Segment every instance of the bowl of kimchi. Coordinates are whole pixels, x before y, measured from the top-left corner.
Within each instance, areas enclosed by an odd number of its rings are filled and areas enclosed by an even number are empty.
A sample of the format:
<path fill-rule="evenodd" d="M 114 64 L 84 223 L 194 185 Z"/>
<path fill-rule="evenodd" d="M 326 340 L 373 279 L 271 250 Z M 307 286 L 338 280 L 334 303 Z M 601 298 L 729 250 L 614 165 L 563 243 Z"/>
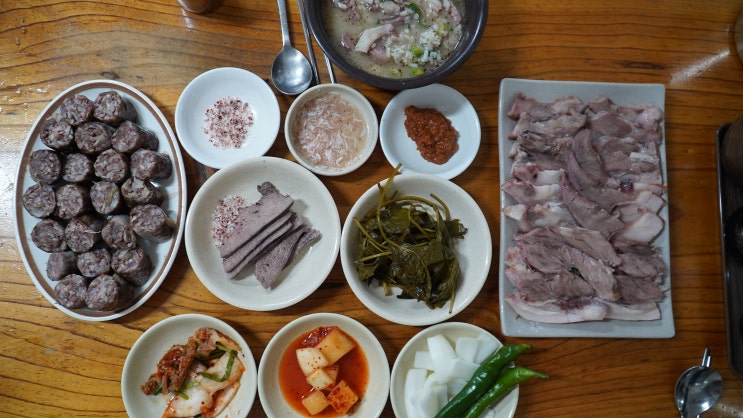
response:
<path fill-rule="evenodd" d="M 284 132 L 288 148 L 298 163 L 318 175 L 337 176 L 352 172 L 365 163 L 371 155 L 378 141 L 379 124 L 375 111 L 366 97 L 355 89 L 341 84 L 318 84 L 299 95 L 289 108 L 285 120 Z"/>

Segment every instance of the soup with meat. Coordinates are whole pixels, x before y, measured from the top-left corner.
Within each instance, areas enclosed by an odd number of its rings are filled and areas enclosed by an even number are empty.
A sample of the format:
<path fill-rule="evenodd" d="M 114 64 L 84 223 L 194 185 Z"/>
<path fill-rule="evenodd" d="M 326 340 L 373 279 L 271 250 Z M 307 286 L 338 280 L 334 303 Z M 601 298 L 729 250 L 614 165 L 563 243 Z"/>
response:
<path fill-rule="evenodd" d="M 335 44 L 337 49 L 350 63 L 375 75 L 391 78 L 407 78 L 420 76 L 442 64 L 448 57 L 461 39 L 463 11 L 462 0 L 420 0 L 416 2 L 395 0 L 325 0 L 332 3 L 331 7 L 325 7 L 323 19 L 330 38 L 336 40 Z"/>

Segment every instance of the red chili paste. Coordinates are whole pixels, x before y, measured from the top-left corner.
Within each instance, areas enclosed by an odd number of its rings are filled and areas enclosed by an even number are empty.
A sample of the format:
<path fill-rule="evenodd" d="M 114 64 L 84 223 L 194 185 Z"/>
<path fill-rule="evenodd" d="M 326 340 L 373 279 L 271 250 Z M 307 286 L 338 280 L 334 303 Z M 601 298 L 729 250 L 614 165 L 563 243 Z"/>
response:
<path fill-rule="evenodd" d="M 405 108 L 406 119 L 404 123 L 408 136 L 416 143 L 418 150 L 423 158 L 428 161 L 437 164 L 443 164 L 447 162 L 458 149 L 458 145 L 457 140 L 458 134 L 456 130 L 452 125 L 450 120 L 436 109 L 430 108 L 421 108 L 411 105 Z"/>

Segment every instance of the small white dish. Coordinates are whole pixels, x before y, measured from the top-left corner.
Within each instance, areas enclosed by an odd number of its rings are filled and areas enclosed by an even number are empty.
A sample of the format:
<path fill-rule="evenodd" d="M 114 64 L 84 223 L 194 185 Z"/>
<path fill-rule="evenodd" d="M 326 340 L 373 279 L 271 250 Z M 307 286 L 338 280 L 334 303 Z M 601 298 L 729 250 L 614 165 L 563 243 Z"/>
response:
<path fill-rule="evenodd" d="M 145 383 L 151 374 L 155 372 L 157 363 L 173 345 L 186 343 L 196 330 L 202 327 L 214 328 L 238 344 L 241 348 L 239 358 L 245 367 L 237 394 L 222 413 L 217 416 L 221 418 L 246 416 L 252 407 L 257 390 L 257 372 L 255 360 L 249 346 L 241 335 L 228 324 L 216 318 L 199 314 L 184 314 L 168 318 L 157 323 L 142 334 L 132 347 L 126 358 L 121 379 L 122 398 L 128 415 L 134 417 L 149 417 L 162 416 L 169 397 L 161 395 L 156 396 L 146 395 L 140 390 L 140 386 Z"/>
<path fill-rule="evenodd" d="M 666 273 L 662 279 L 664 287 L 668 289 L 664 298 L 659 304 L 661 315 L 660 320 L 642 321 L 610 320 L 561 324 L 542 323 L 528 320 L 516 314 L 505 299 L 515 289 L 505 274 L 505 257 L 507 249 L 514 245 L 513 238 L 518 232 L 517 225 L 502 212 L 500 224 L 499 294 L 501 326 L 504 335 L 513 337 L 560 338 L 590 337 L 601 338 L 671 338 L 675 335 L 671 291 L 669 219 L 669 205 L 665 204 L 658 214 L 665 222 L 666 226 L 654 242 L 660 250 L 661 257 L 666 266 Z M 514 142 L 507 137 L 517 123 L 506 115 L 511 109 L 515 95 L 519 92 L 546 102 L 562 97 L 574 96 L 586 103 L 597 96 L 606 96 L 619 105 L 636 105 L 647 104 L 656 105 L 665 112 L 665 86 L 661 84 L 648 84 L 554 81 L 517 79 L 503 79 L 500 88 L 498 129 L 499 135 L 500 184 L 511 178 L 513 160 L 508 157 Z M 663 178 L 668 179 L 665 138 L 665 124 L 661 122 L 663 140 L 659 147 Z M 512 197 L 501 191 L 501 209 L 515 203 Z"/>
<path fill-rule="evenodd" d="M 187 189 L 185 169 L 181 152 L 172 129 L 166 118 L 154 102 L 139 90 L 122 82 L 110 80 L 89 80 L 72 86 L 55 97 L 39 115 L 30 130 L 22 150 L 15 183 L 15 202 L 19 203 L 14 208 L 16 238 L 19 252 L 29 275 L 38 290 L 53 306 L 66 314 L 77 319 L 89 321 L 107 321 L 123 317 L 143 305 L 158 289 L 167 276 L 176 258 L 184 233 L 187 204 Z M 42 143 L 40 136 L 44 123 L 49 117 L 58 117 L 64 99 L 79 94 L 94 100 L 100 94 L 107 91 L 115 91 L 134 106 L 137 112 L 136 123 L 152 131 L 159 140 L 158 152 L 169 155 L 172 163 L 172 175 L 166 179 L 157 180 L 155 184 L 162 190 L 165 200 L 161 206 L 177 226 L 171 239 L 161 243 L 139 240 L 140 244 L 146 251 L 153 263 L 153 270 L 149 279 L 142 285 L 135 288 L 133 299 L 129 305 L 112 311 L 99 311 L 88 308 L 69 309 L 56 302 L 54 289 L 57 282 L 50 280 L 46 273 L 46 266 L 49 254 L 36 247 L 29 238 L 33 226 L 40 220 L 30 215 L 20 204 L 24 191 L 36 182 L 30 177 L 28 160 L 34 150 L 49 149 Z"/>
<path fill-rule="evenodd" d="M 452 179 L 466 170 L 476 157 L 481 141 L 481 128 L 479 118 L 472 104 L 457 90 L 442 84 L 432 84 L 421 88 L 404 90 L 397 94 L 386 107 L 380 121 L 380 141 L 382 149 L 389 163 L 394 167 L 401 163 L 400 172 L 415 172 L 435 175 L 447 179 Z M 417 149 L 415 142 L 409 137 L 404 125 L 406 118 L 404 111 L 406 107 L 411 105 L 421 108 L 434 108 L 448 118 L 459 134 L 458 141 L 459 148 L 449 161 L 440 165 L 425 160 Z"/>
<path fill-rule="evenodd" d="M 354 263 L 355 251 L 359 238 L 359 230 L 353 218 L 361 219 L 378 204 L 380 189 L 376 183 L 362 195 L 352 207 L 344 223 L 341 238 L 341 258 L 343 271 L 348 282 L 354 293 L 365 306 L 378 315 L 392 322 L 405 325 L 422 326 L 434 324 L 451 318 L 465 309 L 478 295 L 486 280 L 490 269 L 492 254 L 491 234 L 485 217 L 475 200 L 465 191 L 451 181 L 432 175 L 416 173 L 406 173 L 395 176 L 388 192 L 389 196 L 395 191 L 401 195 L 414 195 L 428 198 L 432 193 L 440 198 L 448 205 L 452 219 L 459 219 L 468 230 L 463 239 L 455 239 L 455 246 L 460 266 L 459 284 L 452 307 L 449 303 L 440 308 L 430 309 L 424 302 L 411 299 L 397 299 L 400 289 L 393 289 L 393 295 L 385 296 L 383 287 L 376 281 L 369 286 L 360 280 Z M 384 185 L 387 179 L 379 183 Z"/>
<path fill-rule="evenodd" d="M 258 369 L 258 391 L 261 404 L 266 415 L 270 418 L 280 417 L 285 418 L 303 418 L 307 416 L 293 409 L 283 397 L 279 384 L 279 366 L 281 358 L 288 346 L 301 335 L 319 327 L 337 326 L 356 341 L 362 349 L 367 360 L 369 375 L 366 391 L 360 395 L 359 403 L 354 410 L 354 416 L 371 418 L 381 416 L 389 395 L 390 381 L 389 363 L 384 350 L 377 337 L 361 323 L 349 317 L 334 313 L 315 313 L 295 319 L 278 331 L 270 341 L 260 361 Z"/>
<path fill-rule="evenodd" d="M 408 371 L 414 366 L 415 352 L 428 350 L 427 342 L 428 338 L 438 335 L 444 335 L 453 345 L 459 337 L 479 338 L 486 337 L 496 342 L 495 348 L 504 346 L 497 338 L 487 331 L 473 324 L 458 322 L 444 322 L 426 328 L 411 338 L 402 349 L 396 359 L 392 370 L 390 388 L 390 399 L 394 414 L 398 418 L 408 418 L 405 405 L 405 381 Z M 517 386 L 499 401 L 494 409 L 496 418 L 510 418 L 514 416 L 518 404 L 519 392 L 519 387 Z"/>
<path fill-rule="evenodd" d="M 234 162 L 251 157 L 264 155 L 274 143 L 279 130 L 281 117 L 278 101 L 273 91 L 265 81 L 253 73 L 240 68 L 224 67 L 210 70 L 199 75 L 188 84 L 179 97 L 175 112 L 175 126 L 178 139 L 186 152 L 199 162 L 209 167 L 220 169 Z M 239 148 L 220 148 L 211 144 L 208 136 L 204 131 L 204 121 L 207 109 L 211 108 L 218 100 L 229 97 L 234 97 L 248 104 L 253 123 L 248 129 L 244 144 Z"/>
<path fill-rule="evenodd" d="M 186 220 L 185 243 L 189 261 L 198 277 L 208 290 L 223 301 L 240 308 L 259 311 L 277 310 L 292 305 L 304 299 L 317 289 L 326 278 L 336 261 L 340 244 L 340 220 L 337 207 L 330 193 L 319 178 L 298 164 L 282 158 L 264 156 L 251 158 L 233 164 L 218 171 L 203 184 L 194 197 Z M 264 289 L 257 280 L 251 267 L 246 268 L 234 279 L 228 279 L 222 265 L 222 260 L 211 238 L 211 217 L 220 200 L 230 195 L 240 195 L 249 203 L 256 202 L 261 197 L 256 187 L 266 181 L 271 182 L 281 193 L 290 195 L 294 200 L 292 209 L 302 216 L 310 227 L 319 230 L 323 236 L 303 252 L 300 257 L 287 267 L 279 281 L 271 290 Z"/>
<path fill-rule="evenodd" d="M 284 132 L 287 145 L 291 153 L 298 163 L 317 174 L 327 176 L 340 176 L 354 171 L 367 161 L 376 146 L 378 139 L 379 126 L 376 114 L 372 106 L 365 96 L 353 88 L 341 84 L 334 83 L 317 85 L 305 91 L 294 100 L 287 113 L 284 125 Z M 367 134 L 363 148 L 360 154 L 346 166 L 341 168 L 333 168 L 321 167 L 306 159 L 299 150 L 294 137 L 294 126 L 297 121 L 297 115 L 304 104 L 310 101 L 329 94 L 337 94 L 351 105 L 355 106 L 367 123 Z"/>

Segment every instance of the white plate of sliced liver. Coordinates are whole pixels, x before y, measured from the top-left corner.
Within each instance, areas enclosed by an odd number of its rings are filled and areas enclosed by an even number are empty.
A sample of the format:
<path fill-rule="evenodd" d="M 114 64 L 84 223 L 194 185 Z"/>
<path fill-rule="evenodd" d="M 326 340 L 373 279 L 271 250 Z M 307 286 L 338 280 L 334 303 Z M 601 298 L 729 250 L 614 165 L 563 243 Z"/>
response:
<path fill-rule="evenodd" d="M 91 321 L 106 321 L 124 316 L 144 304 L 160 286 L 173 265 L 184 231 L 187 193 L 185 171 L 180 150 L 171 127 L 158 107 L 142 92 L 122 82 L 107 80 L 91 80 L 74 85 L 61 93 L 46 106 L 31 128 L 21 154 L 15 182 L 15 201 L 21 203 L 15 208 L 16 236 L 20 254 L 30 276 L 40 293 L 57 308 L 74 318 Z M 140 149 L 159 160 L 158 169 L 146 175 L 153 177 L 136 181 L 142 189 L 131 186 L 127 191 L 148 191 L 147 199 L 163 218 L 162 236 L 153 241 L 137 236 L 130 227 L 124 227 L 123 241 L 102 240 L 102 229 L 113 217 L 127 217 L 133 207 L 145 202 L 133 196 L 126 204 L 120 192 L 127 179 L 132 179 L 131 166 L 144 167 L 131 156 Z M 38 232 L 32 236 L 35 227 L 42 222 L 46 232 L 70 230 L 63 240 L 55 243 L 46 238 L 38 239 Z M 118 259 L 117 265 L 102 263 L 94 268 L 81 259 Z M 123 264 L 131 255 L 141 263 L 128 270 Z M 91 197 L 90 190 L 106 191 L 106 198 Z M 77 207 L 68 196 L 76 196 L 87 202 Z M 49 257 L 54 259 L 54 268 L 48 271 Z M 73 139 L 78 132 L 87 139 Z M 50 203 L 43 198 L 53 196 Z M 75 276 L 73 280 L 63 280 L 69 276 Z M 39 166 L 37 159 L 46 161 Z M 109 276 L 102 281 L 98 276 Z M 83 237 L 79 231 L 89 233 Z"/>
<path fill-rule="evenodd" d="M 239 308 L 258 311 L 276 310 L 292 305 L 306 298 L 320 286 L 334 265 L 338 255 L 340 243 L 340 220 L 337 208 L 331 194 L 318 177 L 297 163 L 281 158 L 264 156 L 250 158 L 230 165 L 218 171 L 203 184 L 193 199 L 186 222 L 185 243 L 190 264 L 205 287 L 221 300 Z M 300 220 L 305 232 L 314 231 L 318 235 L 305 246 L 292 246 L 292 257 L 281 262 L 278 270 L 268 264 L 281 258 L 279 247 L 300 230 L 293 227 Z M 246 217 L 225 222 L 225 216 L 216 216 L 225 206 L 244 213 Z M 239 200 L 240 204 L 224 205 Z M 272 274 L 272 278 L 269 282 L 265 277 Z M 220 231 L 228 231 L 229 237 Z M 284 229 L 291 224 L 293 229 Z"/>
<path fill-rule="evenodd" d="M 670 251 L 664 116 L 665 108 L 665 87 L 660 84 L 641 84 L 504 79 L 501 84 L 499 110 L 499 139 L 501 198 L 500 314 L 504 336 L 526 337 L 672 338 L 675 333 L 671 296 Z"/>

